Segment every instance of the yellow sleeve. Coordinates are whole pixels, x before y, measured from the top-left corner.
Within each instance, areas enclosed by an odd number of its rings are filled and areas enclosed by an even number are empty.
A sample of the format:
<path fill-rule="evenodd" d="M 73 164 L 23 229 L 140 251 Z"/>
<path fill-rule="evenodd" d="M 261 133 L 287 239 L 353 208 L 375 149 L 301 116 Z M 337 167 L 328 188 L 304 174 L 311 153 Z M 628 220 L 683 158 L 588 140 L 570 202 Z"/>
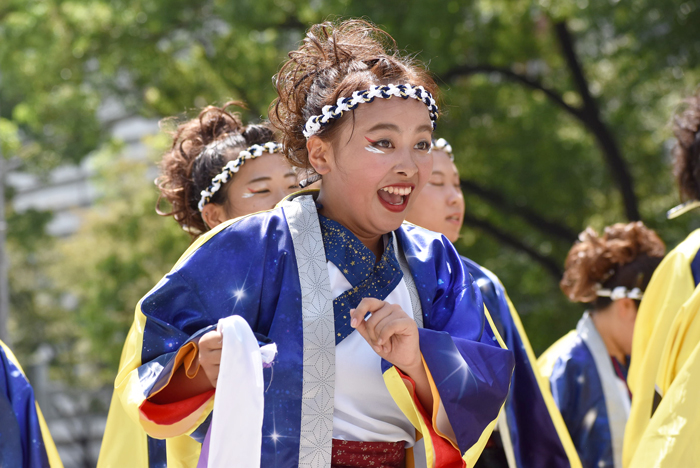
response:
<path fill-rule="evenodd" d="M 50 468 L 63 468 L 63 465 L 54 442 L 44 418 L 38 403 L 36 403 L 37 414 L 47 455 L 48 457 Z"/>
<path fill-rule="evenodd" d="M 695 349 L 700 340 L 700 288 L 696 288 L 689 300 L 684 304 L 672 322 L 661 357 L 659 371 L 656 384 L 661 391 L 661 395 L 665 397 L 667 391 Z"/>
<path fill-rule="evenodd" d="M 693 293 L 695 286 L 690 265 L 700 246 L 700 229 L 693 233 L 664 259 L 656 270 L 646 290 L 640 306 L 635 325 L 628 385 L 633 396 L 630 415 L 626 428 L 623 449 L 623 466 L 628 467 L 649 422 L 656 387 L 661 370 L 661 360 L 671 328 L 680 309 Z"/>
<path fill-rule="evenodd" d="M 678 372 L 675 378 L 665 393 L 663 398 L 645 430 L 640 438 L 638 448 L 632 455 L 627 468 L 672 468 L 700 466 L 700 445 L 697 438 L 700 433 L 700 402 L 697 397 L 700 389 L 700 342 L 696 342 L 694 349 Z"/>
<path fill-rule="evenodd" d="M 629 468 L 638 468 L 652 466 L 659 468 L 671 468 L 689 466 L 700 466 L 700 447 L 697 443 L 697 438 L 700 433 L 700 407 L 697 396 L 700 390 L 700 288 L 696 288 L 691 297 L 683 305 L 672 321 L 662 354 L 661 353 L 657 385 L 663 398 L 641 435 L 637 449 L 631 456 Z"/>

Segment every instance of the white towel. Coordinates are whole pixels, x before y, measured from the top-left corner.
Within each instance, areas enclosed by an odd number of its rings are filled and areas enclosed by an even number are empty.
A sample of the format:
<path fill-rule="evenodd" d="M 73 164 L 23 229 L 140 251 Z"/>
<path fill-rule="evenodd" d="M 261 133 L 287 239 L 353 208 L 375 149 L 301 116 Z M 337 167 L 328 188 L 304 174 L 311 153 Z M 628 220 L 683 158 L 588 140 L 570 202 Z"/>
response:
<path fill-rule="evenodd" d="M 219 321 L 217 330 L 223 334 L 222 356 L 211 425 L 198 467 L 203 468 L 237 467 L 246 468 L 256 468 L 260 467 L 264 402 L 263 364 L 270 364 L 276 355 L 277 349 L 275 344 L 270 344 L 260 347 L 256 338 L 249 325 L 241 316 L 232 315 Z"/>

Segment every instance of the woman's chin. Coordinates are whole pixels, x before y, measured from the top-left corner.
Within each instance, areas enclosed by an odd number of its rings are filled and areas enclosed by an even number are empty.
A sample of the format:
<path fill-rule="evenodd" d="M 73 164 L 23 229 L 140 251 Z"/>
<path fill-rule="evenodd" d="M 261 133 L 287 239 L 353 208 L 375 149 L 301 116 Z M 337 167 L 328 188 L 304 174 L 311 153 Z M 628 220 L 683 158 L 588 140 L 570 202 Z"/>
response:
<path fill-rule="evenodd" d="M 383 219 L 377 220 L 375 224 L 376 228 L 379 233 L 383 235 L 396 230 L 403 224 L 404 219 L 403 217 L 399 217 L 395 216 L 388 216 Z M 390 218 L 398 218 L 396 219 L 388 219 Z"/>
<path fill-rule="evenodd" d="M 442 233 L 452 244 L 456 243 L 459 238 L 460 234 L 460 228 L 450 224 L 443 229 Z"/>

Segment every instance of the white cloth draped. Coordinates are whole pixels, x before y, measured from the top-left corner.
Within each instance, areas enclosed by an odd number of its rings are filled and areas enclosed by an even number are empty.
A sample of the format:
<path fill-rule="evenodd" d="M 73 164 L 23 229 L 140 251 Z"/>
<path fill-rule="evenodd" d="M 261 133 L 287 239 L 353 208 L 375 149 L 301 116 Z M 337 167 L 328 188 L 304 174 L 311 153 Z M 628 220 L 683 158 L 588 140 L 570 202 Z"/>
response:
<path fill-rule="evenodd" d="M 241 316 L 232 315 L 219 321 L 217 330 L 223 334 L 222 356 L 210 431 L 208 435 L 208 457 L 201 457 L 197 468 L 232 467 L 260 467 L 264 402 L 263 364 L 270 364 L 277 353 L 276 344 L 269 344 L 261 347 L 247 322 Z"/>

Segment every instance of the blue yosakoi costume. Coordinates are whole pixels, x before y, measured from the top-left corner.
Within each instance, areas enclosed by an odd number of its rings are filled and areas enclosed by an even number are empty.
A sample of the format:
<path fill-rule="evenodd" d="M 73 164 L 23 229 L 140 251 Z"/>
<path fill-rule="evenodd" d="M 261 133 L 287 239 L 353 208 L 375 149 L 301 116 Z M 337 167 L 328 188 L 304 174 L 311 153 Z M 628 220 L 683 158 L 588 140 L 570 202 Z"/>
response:
<path fill-rule="evenodd" d="M 0 467 L 25 468 L 63 468 L 55 446 L 39 408 L 34 399 L 34 392 L 23 371 L 13 354 L 4 343 L 0 342 Z"/>
<path fill-rule="evenodd" d="M 490 313 L 495 327 L 508 349 L 514 353 L 515 367 L 510 390 L 498 427 L 492 438 L 500 435 L 500 444 L 494 444 L 494 450 L 498 451 L 502 447 L 509 468 L 537 468 L 541 467 L 564 468 L 573 468 L 581 466 L 578 457 L 566 428 L 553 399 L 547 381 L 539 373 L 531 346 L 523 328 L 518 315 L 507 296 L 505 289 L 496 275 L 466 257 L 462 257 L 465 268 L 471 275 L 481 290 L 484 303 Z M 490 462 L 484 460 L 485 466 L 498 464 L 495 460 Z M 490 456 L 501 458 L 496 453 Z M 487 332 L 494 334 L 488 326 Z"/>
<path fill-rule="evenodd" d="M 542 372 L 549 376 L 554 399 L 561 412 L 584 468 L 622 468 L 622 450 L 625 426 L 630 412 L 630 394 L 626 382 L 627 368 L 610 356 L 600 335 L 594 325 L 588 311 L 579 322 L 576 329 L 563 337 L 549 348 L 540 359 Z"/>
<path fill-rule="evenodd" d="M 288 199 L 274 210 L 230 221 L 197 240 L 169 274 L 140 301 L 115 385 L 120 413 L 139 423 L 153 439 L 147 445 L 150 453 L 174 454 L 177 450 L 166 445 L 183 437 L 200 441 L 208 427 L 214 391 L 162 406 L 147 400 L 167 385 L 173 372 L 182 365 L 190 376 L 199 370 L 192 363 L 197 353 L 197 339 L 214 327 L 220 318 L 235 314 L 244 317 L 261 342 L 276 342 L 278 354 L 271 368 L 264 370 L 265 397 L 261 467 L 329 467 L 339 418 L 336 410 L 346 397 L 341 390 L 348 380 L 341 354 L 343 347 L 357 342 L 347 311 L 365 297 L 387 298 L 401 287 L 406 289 L 404 310 L 419 324 L 420 349 L 433 394 L 432 418 L 419 404 L 409 378 L 391 364 L 377 357 L 377 373 L 391 402 L 411 428 L 411 442 L 406 445 L 406 466 L 473 466 L 490 434 L 507 395 L 513 366 L 512 353 L 498 346 L 484 330 L 485 322 L 481 292 L 463 266 L 460 257 L 446 238 L 407 224 L 385 237 L 385 253 L 375 266 L 351 232 L 334 222 L 321 223 L 312 195 L 303 192 Z M 344 280 L 350 286 L 342 295 L 332 294 Z M 118 431 L 108 423 L 107 432 L 117 437 Z M 114 418 L 115 424 L 129 424 L 126 418 Z M 155 438 L 168 440 L 163 448 Z M 112 444 L 106 435 L 103 447 Z M 113 466 L 105 459 L 102 466 Z"/>

